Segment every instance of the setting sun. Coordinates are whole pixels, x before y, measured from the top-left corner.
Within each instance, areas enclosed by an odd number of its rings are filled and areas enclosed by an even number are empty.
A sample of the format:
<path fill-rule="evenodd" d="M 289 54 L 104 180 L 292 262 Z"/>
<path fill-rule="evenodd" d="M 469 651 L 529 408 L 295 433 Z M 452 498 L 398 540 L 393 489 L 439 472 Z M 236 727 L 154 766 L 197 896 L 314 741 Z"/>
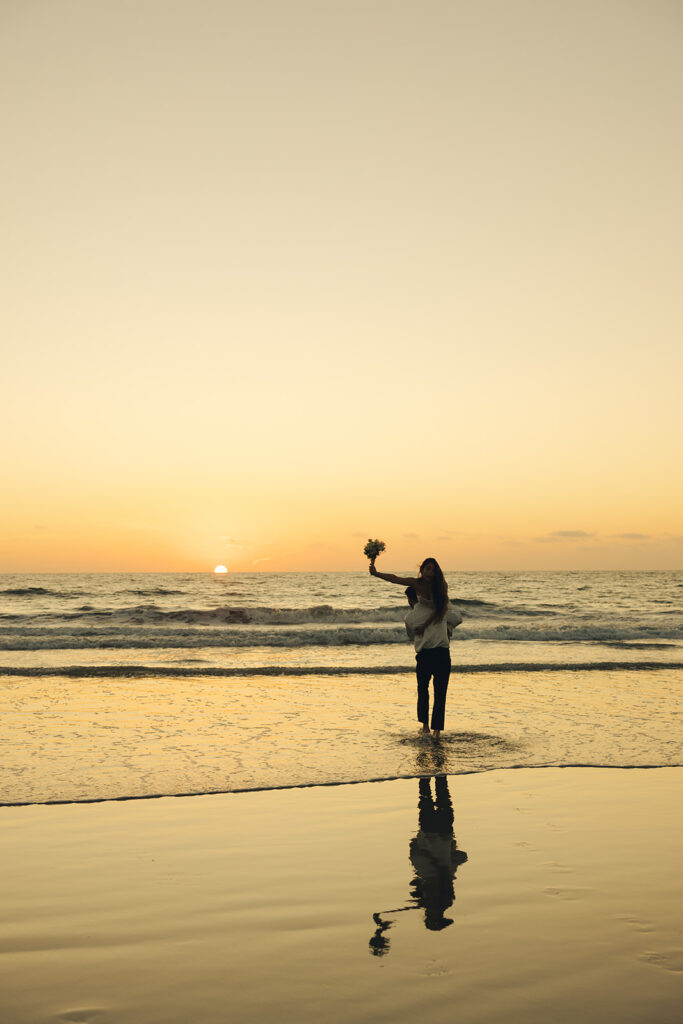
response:
<path fill-rule="evenodd" d="M 214 568 L 214 573 L 219 574 L 224 574 L 228 572 L 227 567 L 223 565 L 219 565 Z"/>

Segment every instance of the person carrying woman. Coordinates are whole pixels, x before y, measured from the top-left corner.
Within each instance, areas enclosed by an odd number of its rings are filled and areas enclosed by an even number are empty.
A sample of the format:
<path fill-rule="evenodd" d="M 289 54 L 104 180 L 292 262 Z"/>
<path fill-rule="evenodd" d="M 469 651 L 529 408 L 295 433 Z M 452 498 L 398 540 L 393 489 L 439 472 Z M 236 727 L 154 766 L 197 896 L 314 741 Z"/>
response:
<path fill-rule="evenodd" d="M 408 634 L 415 642 L 418 698 L 417 703 L 417 716 L 422 725 L 422 733 L 429 733 L 429 683 L 433 678 L 434 696 L 431 723 L 434 738 L 438 740 L 444 727 L 446 698 L 451 667 L 450 652 L 450 638 L 453 628 L 462 622 L 462 618 L 454 608 L 449 607 L 448 586 L 436 558 L 428 557 L 421 563 L 418 577 L 400 577 L 393 574 L 378 572 L 372 559 L 369 569 L 371 575 L 390 583 L 414 588 L 417 596 L 417 604 L 406 618 L 406 627 Z"/>

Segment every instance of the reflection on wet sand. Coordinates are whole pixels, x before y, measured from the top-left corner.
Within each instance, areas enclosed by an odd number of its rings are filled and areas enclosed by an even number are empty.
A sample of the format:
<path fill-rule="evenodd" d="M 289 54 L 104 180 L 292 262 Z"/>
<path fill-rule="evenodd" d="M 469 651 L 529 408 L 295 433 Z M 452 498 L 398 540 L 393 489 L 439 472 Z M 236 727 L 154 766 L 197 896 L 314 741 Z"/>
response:
<path fill-rule="evenodd" d="M 418 833 L 410 840 L 409 855 L 415 874 L 410 884 L 411 895 L 406 906 L 374 913 L 373 918 L 377 927 L 369 943 L 371 954 L 381 957 L 389 952 L 390 940 L 386 933 L 393 925 L 393 920 L 387 916 L 423 908 L 425 928 L 435 931 L 442 930 L 454 922 L 444 914 L 454 902 L 454 879 L 458 866 L 467 861 L 467 854 L 458 850 L 453 830 L 454 815 L 446 775 L 434 777 L 434 795 L 432 795 L 432 778 L 419 778 Z"/>

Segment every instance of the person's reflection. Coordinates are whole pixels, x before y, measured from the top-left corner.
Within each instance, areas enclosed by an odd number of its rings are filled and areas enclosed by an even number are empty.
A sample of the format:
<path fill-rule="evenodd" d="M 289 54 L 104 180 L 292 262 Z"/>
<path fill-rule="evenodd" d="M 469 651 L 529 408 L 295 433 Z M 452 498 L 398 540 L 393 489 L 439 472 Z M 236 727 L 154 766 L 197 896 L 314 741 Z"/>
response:
<path fill-rule="evenodd" d="M 454 922 L 444 915 L 454 901 L 454 879 L 458 866 L 467 860 L 467 854 L 458 850 L 453 831 L 454 814 L 446 776 L 438 776 L 434 780 L 436 794 L 432 796 L 431 778 L 419 778 L 419 830 L 410 843 L 410 859 L 415 872 L 411 885 L 411 901 L 407 906 L 373 914 L 377 928 L 369 944 L 372 955 L 381 956 L 389 952 L 390 940 L 385 933 L 394 923 L 390 920 L 383 920 L 383 915 L 394 914 L 414 909 L 425 908 L 425 927 L 434 931 L 442 930 Z"/>
<path fill-rule="evenodd" d="M 416 873 L 411 885 L 413 896 L 425 910 L 425 925 L 430 930 L 441 930 L 454 922 L 445 917 L 445 911 L 455 902 L 453 882 L 458 866 L 467 860 L 467 854 L 458 850 L 453 831 L 454 814 L 446 776 L 437 776 L 435 780 L 435 799 L 432 798 L 431 780 L 427 778 L 419 779 L 419 831 L 410 844 L 410 858 Z"/>

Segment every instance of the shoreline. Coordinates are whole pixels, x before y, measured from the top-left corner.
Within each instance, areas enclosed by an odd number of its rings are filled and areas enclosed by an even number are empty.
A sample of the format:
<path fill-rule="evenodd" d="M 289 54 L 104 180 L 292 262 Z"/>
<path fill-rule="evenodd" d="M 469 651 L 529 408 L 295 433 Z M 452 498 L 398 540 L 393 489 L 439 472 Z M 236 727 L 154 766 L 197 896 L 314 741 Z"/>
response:
<path fill-rule="evenodd" d="M 524 764 L 453 770 L 442 772 L 437 771 L 352 780 L 339 780 L 226 789 L 193 791 L 173 793 L 159 793 L 96 797 L 77 799 L 58 799 L 39 801 L 0 801 L 0 808 L 46 807 L 111 803 L 124 803 L 134 801 L 151 801 L 225 796 L 337 787 L 370 785 L 432 778 L 441 775 L 451 778 L 499 772 L 532 771 L 570 771 L 576 769 L 623 772 L 634 771 L 673 771 L 683 768 L 683 764 L 653 765 L 639 764 L 629 765 L 591 764 L 578 763 L 561 765 L 545 764 Z"/>
<path fill-rule="evenodd" d="M 255 790 L 214 795 L 7 807 L 0 812 L 7 861 L 0 886 L 4 911 L 0 934 L 7 1024 L 76 1020 L 101 1024 L 176 1024 L 273 1019 L 288 1021 L 411 1021 L 417 1013 L 433 1024 L 459 1019 L 466 1024 L 624 1021 L 640 1024 L 674 1024 L 683 998 L 683 941 L 677 909 L 683 896 L 681 803 L 683 768 L 524 768 L 442 776 L 438 787 L 434 774 L 395 780 Z"/>

